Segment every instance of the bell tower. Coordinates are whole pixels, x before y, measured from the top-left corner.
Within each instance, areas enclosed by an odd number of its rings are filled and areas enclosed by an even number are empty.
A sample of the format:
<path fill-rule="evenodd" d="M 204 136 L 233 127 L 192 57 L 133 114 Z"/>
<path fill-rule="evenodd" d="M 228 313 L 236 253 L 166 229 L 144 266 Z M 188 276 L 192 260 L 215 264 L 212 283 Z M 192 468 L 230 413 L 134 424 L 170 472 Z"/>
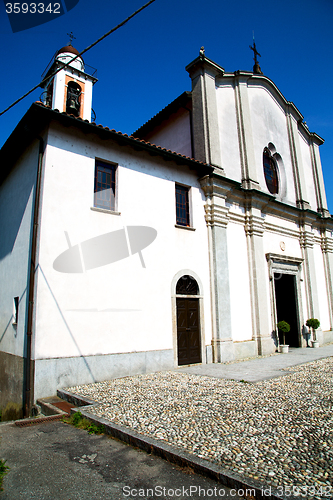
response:
<path fill-rule="evenodd" d="M 44 72 L 42 76 L 41 86 L 44 90 L 42 97 L 43 103 L 53 109 L 57 109 L 61 112 L 65 112 L 81 118 L 85 120 L 91 121 L 92 105 L 92 89 L 97 80 L 95 76 L 96 72 L 92 67 L 92 75 L 86 72 L 83 59 L 79 56 L 67 66 L 64 66 L 80 53 L 70 44 L 57 51 L 57 52 Z M 57 70 L 59 71 L 54 75 Z"/>

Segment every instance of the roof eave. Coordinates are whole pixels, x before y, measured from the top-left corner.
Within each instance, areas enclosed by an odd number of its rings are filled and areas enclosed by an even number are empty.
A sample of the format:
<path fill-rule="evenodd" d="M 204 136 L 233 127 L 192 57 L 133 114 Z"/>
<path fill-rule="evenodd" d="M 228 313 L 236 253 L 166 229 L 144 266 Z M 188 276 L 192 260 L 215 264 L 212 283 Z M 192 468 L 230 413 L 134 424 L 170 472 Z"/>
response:
<path fill-rule="evenodd" d="M 57 110 L 53 110 L 45 106 L 41 103 L 33 103 L 0 150 L 0 163 L 7 166 L 8 162 L 12 165 L 33 140 L 38 138 L 42 131 L 53 121 L 59 122 L 67 127 L 71 126 L 84 132 L 97 134 L 100 138 L 113 140 L 122 145 L 127 145 L 137 150 L 147 151 L 150 155 L 162 156 L 166 161 L 173 161 L 179 165 L 186 165 L 191 169 L 196 170 L 200 177 L 213 172 L 214 168 L 209 165 L 145 141 L 114 130 L 73 116 L 66 113 L 61 113 Z M 0 172 L 0 180 L 7 174 L 4 172 Z"/>

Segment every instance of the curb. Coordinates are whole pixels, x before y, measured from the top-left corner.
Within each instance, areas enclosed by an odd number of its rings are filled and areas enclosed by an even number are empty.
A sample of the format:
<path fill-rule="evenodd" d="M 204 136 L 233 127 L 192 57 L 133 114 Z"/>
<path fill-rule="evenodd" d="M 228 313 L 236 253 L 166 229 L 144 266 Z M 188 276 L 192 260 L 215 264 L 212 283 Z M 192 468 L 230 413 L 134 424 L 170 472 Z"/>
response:
<path fill-rule="evenodd" d="M 23 427 L 33 425 L 50 422 L 51 421 L 57 421 L 61 420 L 64 416 L 68 415 L 67 413 L 63 412 L 55 415 L 51 415 L 43 417 L 37 418 L 30 418 L 18 420 L 14 421 L 15 425 L 19 427 Z"/>
<path fill-rule="evenodd" d="M 228 487 L 238 490 L 244 490 L 244 496 L 247 489 L 248 493 L 247 498 L 255 500 L 287 500 L 300 498 L 292 495 L 284 496 L 279 495 L 276 489 L 262 482 L 248 478 L 245 481 L 241 475 L 227 470 L 220 466 L 213 463 L 190 454 L 184 451 L 150 437 L 138 433 L 130 429 L 89 413 L 89 407 L 99 404 L 98 402 L 75 394 L 62 389 L 57 391 L 57 395 L 61 398 L 71 403 L 75 404 L 78 408 L 72 408 L 71 413 L 81 411 L 82 415 L 96 425 L 104 425 L 106 434 L 116 438 L 125 443 L 160 457 L 170 462 L 183 467 L 187 466 L 191 468 L 197 473 L 215 480 Z M 254 496 L 249 496 L 251 490 L 255 492 Z M 267 495 L 264 493 L 268 491 Z"/>

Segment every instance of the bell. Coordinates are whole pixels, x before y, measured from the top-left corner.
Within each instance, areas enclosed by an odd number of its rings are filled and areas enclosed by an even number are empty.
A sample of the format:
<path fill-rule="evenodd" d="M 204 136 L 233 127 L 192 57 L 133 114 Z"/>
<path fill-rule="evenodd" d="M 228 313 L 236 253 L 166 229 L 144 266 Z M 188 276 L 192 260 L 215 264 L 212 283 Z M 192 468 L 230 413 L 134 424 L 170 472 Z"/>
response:
<path fill-rule="evenodd" d="M 79 104 L 78 103 L 75 99 L 71 98 L 72 99 L 69 99 L 67 107 L 69 111 L 78 112 L 79 108 Z"/>
<path fill-rule="evenodd" d="M 78 96 L 73 95 L 69 95 L 67 101 L 66 112 L 73 115 L 78 116 L 79 114 L 80 109 L 80 105 L 79 101 Z"/>
<path fill-rule="evenodd" d="M 68 87 L 67 93 L 66 112 L 75 116 L 79 116 L 80 112 L 80 95 L 81 93 L 80 88 L 76 88 L 72 86 L 70 81 L 70 83 Z"/>

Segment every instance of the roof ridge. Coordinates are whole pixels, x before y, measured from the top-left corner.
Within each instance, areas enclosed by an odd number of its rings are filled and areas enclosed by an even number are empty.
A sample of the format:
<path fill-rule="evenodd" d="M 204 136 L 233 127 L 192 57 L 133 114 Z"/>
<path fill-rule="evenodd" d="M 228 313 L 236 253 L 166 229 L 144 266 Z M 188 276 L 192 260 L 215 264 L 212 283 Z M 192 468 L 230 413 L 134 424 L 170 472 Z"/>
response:
<path fill-rule="evenodd" d="M 185 91 L 181 94 L 175 99 L 170 103 L 163 108 L 152 117 L 143 124 L 136 130 L 132 133 L 134 134 L 138 133 L 141 130 L 148 127 L 154 120 L 155 122 L 157 118 L 164 113 L 166 113 L 166 110 L 171 107 L 179 100 L 179 101 L 183 98 L 185 98 L 185 96 L 189 98 L 191 97 L 192 93 L 191 91 Z M 172 111 L 170 111 L 170 114 L 172 114 Z"/>

